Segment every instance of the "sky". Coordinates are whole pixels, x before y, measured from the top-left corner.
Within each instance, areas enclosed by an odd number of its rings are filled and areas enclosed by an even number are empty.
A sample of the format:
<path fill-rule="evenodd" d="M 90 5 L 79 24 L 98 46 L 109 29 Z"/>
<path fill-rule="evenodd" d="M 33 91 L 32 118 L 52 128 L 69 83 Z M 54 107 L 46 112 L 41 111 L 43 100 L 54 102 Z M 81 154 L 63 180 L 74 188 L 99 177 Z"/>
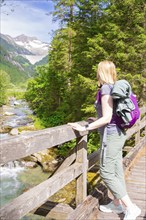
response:
<path fill-rule="evenodd" d="M 50 43 L 53 35 L 53 31 L 55 31 L 59 26 L 57 22 L 53 22 L 52 19 L 52 15 L 50 15 L 50 12 L 54 9 L 52 0 L 5 0 L 2 4 L 0 16 L 1 16 L 0 23 L 1 27 L 0 28 L 0 32 L 3 34 L 7 34 L 11 36 L 11 37 L 15 37 L 19 35 L 24 34 L 31 37 L 36 37 L 40 40 L 44 42 Z M 2 1 L 4 0 L 0 0 L 0 2 Z"/>

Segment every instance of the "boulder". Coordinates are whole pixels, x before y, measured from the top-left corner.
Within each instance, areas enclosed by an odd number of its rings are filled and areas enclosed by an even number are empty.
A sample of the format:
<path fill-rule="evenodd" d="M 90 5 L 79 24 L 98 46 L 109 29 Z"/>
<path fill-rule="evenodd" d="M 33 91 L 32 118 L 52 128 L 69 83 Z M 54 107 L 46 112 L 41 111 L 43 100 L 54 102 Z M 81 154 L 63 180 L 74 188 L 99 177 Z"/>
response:
<path fill-rule="evenodd" d="M 44 172 L 53 172 L 56 168 L 58 164 L 58 160 L 54 159 L 54 155 L 52 155 L 51 150 L 47 149 L 43 150 L 39 152 L 33 154 L 34 157 L 37 158 L 37 162 L 41 165 Z"/>
<path fill-rule="evenodd" d="M 12 127 L 8 125 L 1 125 L 0 128 L 0 133 L 9 133 L 11 131 Z"/>
<path fill-rule="evenodd" d="M 19 134 L 19 132 L 18 128 L 13 128 L 10 132 L 9 134 L 15 136 Z"/>
<path fill-rule="evenodd" d="M 9 112 L 8 111 L 4 112 L 5 117 L 6 116 L 11 116 L 16 114 L 13 112 Z"/>
<path fill-rule="evenodd" d="M 23 165 L 28 168 L 34 168 L 38 166 L 37 163 L 30 161 L 23 161 Z"/>

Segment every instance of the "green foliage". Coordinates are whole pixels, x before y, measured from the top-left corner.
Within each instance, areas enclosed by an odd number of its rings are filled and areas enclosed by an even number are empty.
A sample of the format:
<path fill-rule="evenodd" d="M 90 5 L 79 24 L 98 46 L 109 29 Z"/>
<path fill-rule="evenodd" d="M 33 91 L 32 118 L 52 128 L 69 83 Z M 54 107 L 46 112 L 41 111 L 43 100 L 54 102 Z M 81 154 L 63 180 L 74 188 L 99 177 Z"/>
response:
<path fill-rule="evenodd" d="M 28 89 L 26 93 L 26 98 L 29 102 L 34 111 L 43 121 L 45 126 L 54 126 L 58 124 L 63 124 L 64 122 L 63 115 L 64 115 L 61 104 L 63 99 L 64 99 L 64 90 L 65 90 L 64 86 L 65 82 L 63 84 L 64 76 L 62 79 L 59 75 L 55 75 L 51 69 L 47 66 L 40 66 L 37 71 L 39 76 L 34 79 L 31 79 L 28 84 Z"/>
<path fill-rule="evenodd" d="M 146 99 L 146 95 L 144 92 L 143 94 L 144 85 L 146 85 L 146 78 L 145 78 L 140 74 L 135 74 L 135 75 L 130 73 L 126 74 L 121 74 L 123 73 L 119 74 L 119 79 L 123 79 L 123 78 L 127 80 L 130 84 L 132 88 L 132 90 L 136 95 L 139 101 L 139 105 L 142 106 L 144 103 L 145 97 Z"/>
<path fill-rule="evenodd" d="M 24 99 L 25 97 L 25 90 L 23 90 L 19 88 L 12 84 L 10 85 L 12 85 L 11 88 L 10 87 L 7 91 L 7 96 L 10 97 L 15 97 L 17 99 Z"/>
<path fill-rule="evenodd" d="M 75 146 L 76 144 L 76 140 L 71 140 L 73 141 L 70 141 L 61 145 L 58 146 L 56 150 L 56 154 L 61 156 L 66 157 L 69 153 Z"/>
<path fill-rule="evenodd" d="M 6 104 L 7 98 L 7 90 L 10 86 L 10 79 L 9 75 L 5 72 L 1 70 L 0 71 L 0 106 L 3 106 L 1 105 Z"/>
<path fill-rule="evenodd" d="M 87 145 L 88 149 L 87 147 L 88 153 L 89 154 L 90 154 L 98 149 L 99 149 L 100 145 L 100 139 L 99 134 L 96 130 L 95 132 L 90 133 L 88 137 L 88 147 Z"/>
<path fill-rule="evenodd" d="M 7 72 L 10 77 L 11 84 L 12 83 L 16 85 L 17 85 L 22 82 L 26 82 L 27 78 L 28 80 L 28 75 L 25 75 L 27 74 L 23 71 L 20 71 L 16 66 L 11 63 L 6 61 L 2 61 L 0 64 L 0 69 L 3 71 Z"/>
<path fill-rule="evenodd" d="M 44 127 L 42 122 L 41 119 L 33 115 L 32 115 L 28 117 L 32 118 L 35 129 L 38 130 L 44 129 L 46 127 Z"/>
<path fill-rule="evenodd" d="M 88 135 L 88 143 L 87 150 L 88 154 L 90 154 L 98 149 L 99 149 L 100 145 L 100 140 L 99 142 L 100 138 L 99 135 L 97 131 L 93 132 Z M 76 144 L 76 140 L 71 140 L 73 141 L 68 142 L 57 147 L 56 151 L 57 155 L 59 155 L 65 157 L 68 155 L 71 150 L 72 149 L 74 148 Z"/>
<path fill-rule="evenodd" d="M 145 98 L 145 86 L 146 82 L 145 63 L 145 49 L 146 45 L 145 26 L 145 4 L 144 0 L 137 1 L 129 0 L 110 0 L 84 1 L 80 0 L 74 1 L 68 1 L 54 0 L 55 11 L 54 13 L 55 19 L 59 19 L 62 25 L 60 29 L 57 30 L 51 43 L 51 49 L 49 55 L 48 65 L 41 66 L 37 68 L 37 76 L 29 81 L 26 97 L 37 116 L 41 119 L 43 126 L 47 127 L 60 125 L 72 121 L 86 120 L 89 116 L 97 116 L 93 106 L 95 100 L 97 87 L 96 76 L 96 72 L 97 64 L 102 60 L 108 59 L 113 61 L 117 65 L 118 79 L 127 79 L 130 83 L 139 100 L 140 105 L 143 105 Z M 99 144 L 99 137 L 92 133 L 89 139 L 89 151 L 91 152 L 97 148 Z"/>
<path fill-rule="evenodd" d="M 7 44 L 7 42 L 4 44 L 0 45 L 0 51 L 1 49 L 0 58 L 1 62 L 0 63 L 0 69 L 6 72 L 7 72 L 10 77 L 10 80 L 12 84 L 18 85 L 23 82 L 24 83 L 26 82 L 28 78 L 34 74 L 33 64 L 32 66 L 29 61 L 23 57 L 19 55 L 15 55 L 18 53 L 11 54 L 11 52 L 9 52 L 11 47 L 12 46 L 12 52 L 13 50 L 13 49 L 17 50 L 13 45 L 11 45 Z M 6 48 L 8 47 L 8 49 L 6 52 Z M 1 39 L 2 41 L 2 38 Z M 22 51 L 22 48 L 21 49 Z"/>

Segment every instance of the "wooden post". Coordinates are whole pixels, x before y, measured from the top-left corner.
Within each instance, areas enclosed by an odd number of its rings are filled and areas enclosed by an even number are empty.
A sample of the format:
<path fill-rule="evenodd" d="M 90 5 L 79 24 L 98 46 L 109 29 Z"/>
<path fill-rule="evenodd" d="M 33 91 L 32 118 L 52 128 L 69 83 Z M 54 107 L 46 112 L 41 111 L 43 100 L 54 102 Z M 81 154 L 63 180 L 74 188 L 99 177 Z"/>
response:
<path fill-rule="evenodd" d="M 87 172 L 88 168 L 87 151 L 87 135 L 77 139 L 77 153 L 76 162 L 78 163 L 82 163 L 83 168 L 83 172 L 76 180 L 76 206 L 81 203 L 82 203 L 85 198 L 86 198 L 87 194 Z"/>
<path fill-rule="evenodd" d="M 93 220 L 97 219 L 98 215 L 98 208 L 97 210 L 98 204 L 98 199 L 97 199 L 91 195 L 89 195 L 84 201 L 83 203 L 77 206 L 77 208 L 68 215 L 67 220 Z"/>
<path fill-rule="evenodd" d="M 137 131 L 135 135 L 135 145 L 140 142 L 140 119 L 138 119 L 136 127 L 137 126 L 138 127 Z"/>

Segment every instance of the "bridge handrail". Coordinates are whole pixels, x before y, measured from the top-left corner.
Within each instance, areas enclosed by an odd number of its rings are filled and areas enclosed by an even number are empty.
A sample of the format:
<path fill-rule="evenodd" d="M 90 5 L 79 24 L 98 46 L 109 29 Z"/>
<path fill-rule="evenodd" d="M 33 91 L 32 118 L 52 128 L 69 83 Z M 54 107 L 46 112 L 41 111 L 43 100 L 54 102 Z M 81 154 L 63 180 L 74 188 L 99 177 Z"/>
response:
<path fill-rule="evenodd" d="M 4 164 L 10 161 L 19 160 L 17 159 L 23 158 L 34 153 L 38 152 L 47 148 L 51 148 L 55 146 L 60 145 L 64 143 L 72 140 L 79 137 L 83 136 L 87 134 L 87 132 L 76 132 L 68 125 L 60 125 L 62 126 L 58 126 L 37 131 L 33 131 L 26 134 L 22 134 L 17 136 L 6 139 L 1 140 L 0 149 L 0 164 Z M 130 129 L 128 129 L 127 134 L 127 139 L 128 139 L 140 129 L 144 127 L 146 120 L 144 116 L 143 118 L 140 122 L 138 121 L 135 126 Z M 144 114 L 146 111 L 146 107 L 142 107 L 144 108 L 141 108 L 141 114 Z M 83 121 L 85 122 L 79 122 L 83 125 L 84 125 L 88 122 Z"/>
<path fill-rule="evenodd" d="M 19 159 L 47 148 L 51 148 L 69 141 L 75 139 L 77 140 L 76 145 L 72 153 L 63 163 L 53 176 L 31 189 L 19 196 L 15 199 L 1 208 L 0 213 L 1 220 L 5 220 L 10 219 L 14 220 L 22 217 L 32 210 L 39 206 L 44 202 L 51 196 L 70 182 L 75 179 L 77 187 L 76 190 L 76 204 L 80 203 L 86 198 L 87 194 L 87 172 L 97 161 L 99 155 L 99 151 L 93 153 L 87 156 L 87 138 L 88 132 L 77 132 L 73 130 L 69 125 L 63 125 L 52 128 L 48 128 L 40 131 L 36 131 L 16 136 L 9 139 L 5 139 L 1 141 L 0 150 L 1 156 L 0 154 L 1 164 L 18 159 Z M 146 126 L 146 116 L 143 116 L 142 120 L 138 121 L 135 126 L 127 131 L 127 138 L 129 139 L 132 135 L 136 134 L 136 142 L 140 143 L 140 129 L 144 129 Z M 146 114 L 146 109 L 145 107 L 141 109 L 141 114 Z M 142 140 L 142 144 L 145 142 L 145 136 Z M 88 122 L 79 122 L 83 125 Z M 141 143 L 136 146 L 141 147 Z"/>
<path fill-rule="evenodd" d="M 85 131 L 84 133 L 74 132 L 72 128 L 68 125 L 60 125 L 62 126 L 58 126 L 41 130 L 37 131 L 33 131 L 25 134 L 21 134 L 17 136 L 1 140 L 0 151 L 0 164 L 4 164 L 10 161 L 13 161 L 27 156 L 45 149 L 48 148 L 48 149 L 72 140 L 78 137 L 85 135 Z M 81 122 L 83 125 L 88 122 Z"/>

